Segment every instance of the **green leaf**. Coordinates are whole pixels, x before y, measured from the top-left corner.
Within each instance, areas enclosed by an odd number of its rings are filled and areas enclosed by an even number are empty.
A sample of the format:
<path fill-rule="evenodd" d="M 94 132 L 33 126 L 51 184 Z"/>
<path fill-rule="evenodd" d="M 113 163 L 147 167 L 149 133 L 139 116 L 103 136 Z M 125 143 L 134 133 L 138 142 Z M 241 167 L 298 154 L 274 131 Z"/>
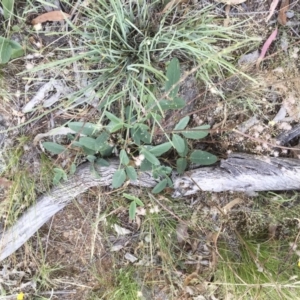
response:
<path fill-rule="evenodd" d="M 9 41 L 5 41 L 7 40 L 1 37 L 0 38 L 0 63 L 3 64 L 7 63 L 10 59 L 11 58 L 12 50 Z"/>
<path fill-rule="evenodd" d="M 159 106 L 160 106 L 162 110 L 167 110 L 171 109 L 175 110 L 176 109 L 180 109 L 184 107 L 185 107 L 186 103 L 185 102 L 182 98 L 178 97 L 176 97 L 172 100 L 163 100 L 159 101 Z"/>
<path fill-rule="evenodd" d="M 188 116 L 186 116 L 180 120 L 175 127 L 174 130 L 183 130 L 187 125 L 190 119 L 190 117 Z"/>
<path fill-rule="evenodd" d="M 87 122 L 70 122 L 69 124 L 68 122 L 68 127 L 77 133 L 80 133 L 84 135 L 90 136 L 96 133 L 100 130 L 99 125 Z"/>
<path fill-rule="evenodd" d="M 181 132 L 186 138 L 193 139 L 201 139 L 205 137 L 209 134 L 210 125 L 200 125 L 202 126 L 194 127 L 195 128 L 185 130 Z"/>
<path fill-rule="evenodd" d="M 122 186 L 126 179 L 126 177 L 125 170 L 123 169 L 119 169 L 121 170 L 117 170 L 114 174 L 112 178 L 112 187 L 114 188 L 118 188 Z"/>
<path fill-rule="evenodd" d="M 84 146 L 82 146 L 82 149 L 85 155 L 94 155 L 97 153 L 95 151 Z"/>
<path fill-rule="evenodd" d="M 53 184 L 56 185 L 59 183 L 62 177 L 62 174 L 60 173 L 55 173 L 53 178 L 52 181 Z"/>
<path fill-rule="evenodd" d="M 136 211 L 136 203 L 137 202 L 133 201 L 130 203 L 129 210 L 129 218 L 130 220 L 134 220 L 135 219 Z"/>
<path fill-rule="evenodd" d="M 194 163 L 200 164 L 203 165 L 209 165 L 214 163 L 217 161 L 217 157 L 214 155 L 208 152 L 200 150 L 194 150 L 191 154 L 189 159 Z"/>
<path fill-rule="evenodd" d="M 123 193 L 123 196 L 126 198 L 135 202 L 140 206 L 144 206 L 143 202 L 138 198 L 132 195 L 125 193 Z"/>
<path fill-rule="evenodd" d="M 105 114 L 108 119 L 112 122 L 116 124 L 123 124 L 123 120 L 117 117 L 113 114 L 109 112 L 106 111 Z"/>
<path fill-rule="evenodd" d="M 161 192 L 167 185 L 168 181 L 166 178 L 164 179 L 160 182 L 152 189 L 152 193 L 154 193 L 155 194 Z"/>
<path fill-rule="evenodd" d="M 182 157 L 186 157 L 189 151 L 189 149 L 186 139 L 184 139 L 185 147 L 184 151 L 179 153 L 178 154 Z"/>
<path fill-rule="evenodd" d="M 157 157 L 160 156 L 164 153 L 168 151 L 172 146 L 173 145 L 169 142 L 168 142 L 155 146 L 148 151 Z"/>
<path fill-rule="evenodd" d="M 144 159 L 141 164 L 140 169 L 142 171 L 148 171 L 152 170 L 153 166 L 153 164 L 146 159 Z"/>
<path fill-rule="evenodd" d="M 24 55 L 24 51 L 21 45 L 18 43 L 14 41 L 10 40 L 11 52 L 11 56 L 10 58 L 12 59 L 20 57 Z"/>
<path fill-rule="evenodd" d="M 178 82 L 180 78 L 180 68 L 179 61 L 177 58 L 173 58 L 169 64 L 167 68 L 166 76 L 168 80 L 166 82 L 165 86 L 165 90 L 168 91 L 172 88 L 174 84 L 178 83 Z M 176 96 L 178 92 L 179 88 L 179 83 L 169 94 L 170 97 L 172 98 Z"/>
<path fill-rule="evenodd" d="M 69 172 L 69 174 L 72 175 L 75 173 L 76 169 L 76 165 L 73 163 L 72 162 Z"/>
<path fill-rule="evenodd" d="M 99 150 L 100 153 L 102 157 L 107 157 L 111 156 L 112 152 L 114 148 L 114 147 L 107 144 L 108 145 L 106 145 Z"/>
<path fill-rule="evenodd" d="M 95 149 L 96 151 L 100 151 L 102 149 L 106 148 L 108 144 L 107 141 L 109 137 L 110 136 L 108 132 L 105 131 L 103 132 L 96 138 L 95 145 Z"/>
<path fill-rule="evenodd" d="M 172 139 L 172 143 L 173 141 L 174 146 L 178 153 L 180 153 L 184 152 L 185 148 L 185 143 L 184 139 L 177 134 L 173 134 Z"/>
<path fill-rule="evenodd" d="M 89 155 L 85 158 L 90 162 L 94 162 L 96 159 L 97 158 L 93 155 Z"/>
<path fill-rule="evenodd" d="M 176 162 L 177 170 L 177 171 L 180 175 L 183 174 L 186 169 L 187 165 L 187 159 L 185 158 L 178 158 Z"/>
<path fill-rule="evenodd" d="M 52 152 L 54 154 L 60 154 L 66 150 L 67 149 L 63 146 L 59 144 L 52 142 L 43 142 L 42 144 L 44 148 L 50 152 Z"/>
<path fill-rule="evenodd" d="M 144 154 L 145 158 L 151 163 L 154 165 L 160 165 L 160 161 L 151 153 L 144 148 L 145 149 L 142 149 L 141 153 Z"/>
<path fill-rule="evenodd" d="M 16 58 L 22 56 L 24 53 L 22 46 L 18 43 L 16 42 L 0 36 L 0 63 L 3 64 L 7 63 L 10 59 Z"/>
<path fill-rule="evenodd" d="M 120 162 L 124 165 L 128 165 L 130 160 L 129 159 L 129 158 L 125 150 L 123 148 L 120 152 Z"/>
<path fill-rule="evenodd" d="M 3 12 L 5 20 L 6 19 L 10 18 L 13 14 L 14 2 L 14 0 L 2 0 Z"/>
<path fill-rule="evenodd" d="M 83 146 L 94 151 L 95 151 L 95 143 L 96 139 L 89 137 L 82 137 L 79 139 L 79 143 Z"/>
<path fill-rule="evenodd" d="M 148 130 L 150 128 L 147 126 L 141 126 L 144 124 L 138 124 L 138 125 L 131 129 L 131 134 L 134 141 L 136 145 L 140 145 L 142 141 L 146 143 L 151 143 L 151 136 Z"/>
<path fill-rule="evenodd" d="M 137 180 L 137 174 L 135 169 L 133 168 L 135 167 L 130 166 L 126 166 L 125 171 L 126 169 L 126 173 L 129 179 L 134 181 Z"/>
<path fill-rule="evenodd" d="M 106 127 L 107 130 L 111 133 L 113 133 L 123 128 L 124 126 L 124 124 L 122 123 L 116 123 L 111 121 Z"/>
<path fill-rule="evenodd" d="M 96 161 L 96 165 L 97 164 L 103 167 L 106 167 L 110 165 L 108 161 L 102 158 L 98 158 Z"/>

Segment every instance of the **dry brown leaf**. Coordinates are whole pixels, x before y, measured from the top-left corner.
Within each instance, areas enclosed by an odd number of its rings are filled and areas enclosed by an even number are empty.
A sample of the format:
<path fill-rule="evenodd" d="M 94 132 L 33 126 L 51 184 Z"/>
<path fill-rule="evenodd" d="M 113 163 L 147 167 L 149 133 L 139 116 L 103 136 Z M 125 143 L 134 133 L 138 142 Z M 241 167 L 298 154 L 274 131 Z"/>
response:
<path fill-rule="evenodd" d="M 180 223 L 177 226 L 176 230 L 176 234 L 178 243 L 183 244 L 181 243 L 187 242 L 187 241 L 189 238 L 188 230 L 188 226 L 186 224 Z"/>
<path fill-rule="evenodd" d="M 247 0 L 216 0 L 219 2 L 226 3 L 224 4 L 231 5 L 237 5 L 242 3 L 246 1 Z"/>
<path fill-rule="evenodd" d="M 61 11 L 50 11 L 52 12 L 48 12 L 41 15 L 32 20 L 31 23 L 32 25 L 36 25 L 36 24 L 45 22 L 50 21 L 60 21 L 70 17 L 70 15 Z"/>
<path fill-rule="evenodd" d="M 289 8 L 289 0 L 282 0 L 278 16 L 278 22 L 282 25 L 286 25 L 287 21 L 286 11 L 287 12 Z"/>
<path fill-rule="evenodd" d="M 238 204 L 242 202 L 242 200 L 243 199 L 237 198 L 231 201 L 223 207 L 223 210 L 226 215 L 232 208 L 233 207 Z"/>
<path fill-rule="evenodd" d="M 273 0 L 270 6 L 270 10 L 269 14 L 266 19 L 265 21 L 268 22 L 274 13 L 275 10 L 278 4 L 279 0 Z"/>
<path fill-rule="evenodd" d="M 12 182 L 7 179 L 3 177 L 0 177 L 0 186 L 9 188 L 10 187 L 12 186 Z"/>

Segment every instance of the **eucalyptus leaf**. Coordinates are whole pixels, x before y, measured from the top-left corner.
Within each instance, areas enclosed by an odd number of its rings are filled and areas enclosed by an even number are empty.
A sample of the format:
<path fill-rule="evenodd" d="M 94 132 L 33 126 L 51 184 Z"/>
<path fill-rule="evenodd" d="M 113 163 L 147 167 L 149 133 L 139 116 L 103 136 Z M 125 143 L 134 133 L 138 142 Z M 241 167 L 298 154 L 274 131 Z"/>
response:
<path fill-rule="evenodd" d="M 217 161 L 217 157 L 214 155 L 208 152 L 200 150 L 194 150 L 191 154 L 189 158 L 191 162 L 203 165 L 210 165 L 216 162 Z"/>
<path fill-rule="evenodd" d="M 67 149 L 63 146 L 59 144 L 52 142 L 43 142 L 42 144 L 44 148 L 50 152 L 52 152 L 54 154 L 60 154 L 66 150 Z"/>
<path fill-rule="evenodd" d="M 152 190 L 152 193 L 157 194 L 155 193 L 160 193 L 165 187 L 166 189 L 167 183 L 168 185 L 168 181 L 166 178 L 164 179 L 157 184 Z"/>
<path fill-rule="evenodd" d="M 189 122 L 190 118 L 189 116 L 186 116 L 180 120 L 175 127 L 174 130 L 182 130 L 186 127 Z"/>
<path fill-rule="evenodd" d="M 167 152 L 172 146 L 173 145 L 169 142 L 164 143 L 153 147 L 148 151 L 151 153 L 157 157 L 158 157 Z"/>
<path fill-rule="evenodd" d="M 202 126 L 193 127 L 195 128 L 185 130 L 181 132 L 186 138 L 193 139 L 201 139 L 205 137 L 209 134 L 210 125 L 200 125 Z"/>
<path fill-rule="evenodd" d="M 183 174 L 187 167 L 187 159 L 185 158 L 178 158 L 176 162 L 177 171 L 180 175 Z"/>
<path fill-rule="evenodd" d="M 135 168 L 131 166 L 127 166 L 125 167 L 126 173 L 129 179 L 133 181 L 137 180 L 137 174 Z"/>
<path fill-rule="evenodd" d="M 126 179 L 126 177 L 125 170 L 123 169 L 119 169 L 121 170 L 117 170 L 114 174 L 112 178 L 112 187 L 114 188 L 118 188 L 122 186 Z"/>
<path fill-rule="evenodd" d="M 185 148 L 185 143 L 184 139 L 177 134 L 173 134 L 172 139 L 172 143 L 173 141 L 174 146 L 178 153 L 180 153 L 184 152 Z"/>

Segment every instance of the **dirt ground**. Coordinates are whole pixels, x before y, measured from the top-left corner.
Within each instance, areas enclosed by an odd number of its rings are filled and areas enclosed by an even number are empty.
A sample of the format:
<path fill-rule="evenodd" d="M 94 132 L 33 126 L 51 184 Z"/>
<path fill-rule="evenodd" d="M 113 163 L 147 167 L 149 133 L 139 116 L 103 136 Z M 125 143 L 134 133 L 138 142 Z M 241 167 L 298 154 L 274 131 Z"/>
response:
<path fill-rule="evenodd" d="M 157 198 L 159 203 L 154 201 L 145 190 L 131 191 L 141 197 L 145 205 L 145 211 L 140 210 L 136 222 L 128 222 L 128 204 L 119 198 L 126 189 L 113 193 L 107 189 L 93 188 L 79 197 L 52 218 L 18 251 L 1 263 L 0 279 L 1 295 L 16 295 L 22 291 L 27 299 L 151 299 L 156 300 L 179 299 L 234 299 L 233 290 L 224 291 L 219 280 L 220 272 L 218 267 L 226 262 L 224 253 L 231 252 L 237 265 L 242 261 L 242 247 L 255 254 L 243 241 L 244 237 L 265 243 L 274 240 L 274 248 L 278 246 L 277 242 L 283 242 L 293 250 L 285 249 L 281 273 L 288 270 L 294 275 L 300 273 L 295 262 L 298 258 L 296 251 L 299 237 L 299 215 L 300 199 L 297 193 L 282 193 L 278 195 L 265 193 L 253 198 L 237 193 L 227 193 L 213 194 L 201 192 L 195 196 L 178 200 L 171 199 L 169 193 Z M 300 0 L 290 1 L 290 25 L 282 26 L 278 25 L 277 16 L 281 0 L 270 22 L 266 23 L 265 19 L 269 12 L 271 1 L 248 0 L 241 4 L 230 8 L 229 13 L 230 23 L 245 22 L 236 30 L 247 35 L 242 26 L 262 38 L 261 47 L 277 25 L 280 33 L 258 68 L 252 64 L 239 68 L 253 79 L 234 75 L 220 82 L 216 79 L 212 88 L 200 86 L 193 77 L 188 77 L 179 90 L 188 105 L 182 110 L 168 116 L 162 123 L 165 129 L 173 127 L 175 121 L 187 114 L 191 115 L 193 125 L 210 124 L 213 132 L 200 143 L 193 146 L 213 153 L 223 159 L 231 152 L 243 152 L 256 154 L 299 158 L 299 152 L 276 148 L 276 137 L 299 122 L 300 114 L 300 96 L 299 30 Z M 26 169 L 32 178 L 42 183 L 33 193 L 32 198 L 47 191 L 50 183 L 43 178 L 40 159 L 42 151 L 30 141 L 14 140 L 14 136 L 35 135 L 49 131 L 54 118 L 48 116 L 26 124 L 26 117 L 20 112 L 30 94 L 34 94 L 38 88 L 34 84 L 28 85 L 28 77 L 14 77 L 13 72 L 20 73 L 28 63 L 38 64 L 44 58 L 35 58 L 31 60 L 19 62 L 2 71 L 2 76 L 8 78 L 10 83 L 6 88 L 7 93 L 16 94 L 16 90 L 22 91 L 22 96 L 15 96 L 13 103 L 3 100 L 1 124 L 4 128 L 21 125 L 6 136 L 8 145 L 15 147 L 17 143 L 22 144 L 23 154 L 19 157 L 18 164 Z M 39 42 L 50 49 L 67 44 L 67 37 L 61 38 L 59 35 L 32 35 L 29 38 L 34 46 Z M 64 124 L 65 120 L 80 120 L 87 111 L 77 108 L 71 112 L 54 117 L 56 125 Z M 213 12 L 223 22 L 226 18 L 226 5 L 218 4 Z M 90 123 L 99 117 L 92 107 L 88 110 Z M 62 70 L 65 80 L 74 81 L 70 70 Z M 225 214 L 220 213 L 228 203 L 236 203 Z M 115 224 L 131 232 L 123 235 L 116 229 Z M 298 147 L 298 137 L 289 142 L 289 147 Z M 204 7 L 214 1 L 194 1 Z M 283 106 L 287 113 L 283 117 L 277 113 Z M 22 39 L 26 32 L 15 34 L 15 39 Z M 7 208 L 6 195 L 4 190 L 2 205 Z M 135 294 L 122 295 L 123 290 L 128 291 L 134 290 Z M 262 293 L 260 299 L 270 299 L 267 293 Z M 20 214 L 26 209 L 25 205 L 18 207 Z M 71 160 L 66 158 L 63 163 L 67 166 Z M 186 226 L 179 220 L 183 220 L 191 222 Z M 240 133 L 232 133 L 232 128 L 237 128 Z M 240 57 L 246 53 L 238 52 L 235 56 Z M 158 134 L 157 144 L 163 141 Z M 222 93 L 215 92 L 215 88 L 220 89 Z M 25 197 L 20 192 L 16 197 Z M 56 33 L 62 26 L 57 25 Z M 20 9 L 25 1 L 20 1 Z M 248 49 L 250 53 L 258 49 Z"/>

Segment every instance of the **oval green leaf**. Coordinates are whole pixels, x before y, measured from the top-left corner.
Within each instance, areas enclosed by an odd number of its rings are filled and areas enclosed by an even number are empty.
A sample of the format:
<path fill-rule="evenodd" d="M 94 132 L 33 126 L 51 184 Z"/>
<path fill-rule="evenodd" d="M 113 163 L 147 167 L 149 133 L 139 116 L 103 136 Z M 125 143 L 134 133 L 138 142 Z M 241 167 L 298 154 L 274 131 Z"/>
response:
<path fill-rule="evenodd" d="M 82 137 L 79 139 L 79 143 L 83 146 L 94 151 L 95 151 L 95 141 L 97 141 L 93 138 L 89 137 Z"/>
<path fill-rule="evenodd" d="M 172 143 L 173 141 L 174 146 L 178 153 L 180 153 L 184 152 L 185 148 L 185 143 L 184 139 L 177 134 L 173 134 L 172 139 Z"/>
<path fill-rule="evenodd" d="M 169 142 L 168 142 L 155 146 L 148 151 L 157 157 L 160 156 L 169 150 L 172 146 L 173 145 Z"/>
<path fill-rule="evenodd" d="M 186 138 L 193 139 L 201 139 L 205 137 L 209 134 L 210 125 L 203 125 L 190 129 L 185 130 L 181 132 Z"/>
<path fill-rule="evenodd" d="M 177 171 L 180 175 L 183 174 L 187 167 L 187 159 L 185 158 L 179 158 L 179 160 L 178 158 L 176 162 L 177 170 Z"/>
<path fill-rule="evenodd" d="M 168 181 L 166 178 L 164 179 L 160 182 L 152 189 L 152 193 L 154 193 L 155 194 L 161 192 L 167 185 Z"/>
<path fill-rule="evenodd" d="M 136 211 L 136 203 L 137 202 L 133 201 L 130 203 L 129 210 L 129 218 L 130 220 L 134 220 L 135 219 Z"/>
<path fill-rule="evenodd" d="M 118 188 L 122 186 L 126 179 L 126 177 L 125 170 L 123 169 L 119 169 L 121 170 L 117 170 L 114 174 L 112 178 L 112 187 L 114 188 Z"/>
<path fill-rule="evenodd" d="M 151 163 L 154 165 L 160 165 L 160 161 L 151 153 L 145 149 L 144 148 L 141 152 L 143 155 L 144 153 L 145 158 Z"/>
<path fill-rule="evenodd" d="M 189 116 L 185 116 L 185 117 L 181 119 L 175 127 L 174 130 L 182 130 L 186 127 L 189 122 L 190 118 Z"/>
<path fill-rule="evenodd" d="M 180 80 L 180 68 L 179 61 L 177 58 L 173 58 L 170 62 L 167 68 L 167 72 L 166 74 L 167 80 L 165 86 L 165 90 L 168 91 Z M 169 95 L 171 98 L 175 97 L 178 92 L 179 88 L 179 84 L 178 84 L 170 91 Z"/>
<path fill-rule="evenodd" d="M 210 165 L 216 162 L 217 161 L 217 157 L 214 155 L 208 152 L 199 150 L 195 150 L 191 153 L 190 158 L 191 162 L 203 165 Z"/>
<path fill-rule="evenodd" d="M 63 146 L 53 142 L 43 142 L 42 144 L 44 148 L 50 152 L 52 152 L 54 154 L 60 154 L 66 150 L 67 149 Z"/>
<path fill-rule="evenodd" d="M 128 165 L 130 160 L 129 159 L 129 158 L 125 150 L 123 148 L 120 152 L 120 162 L 124 165 Z"/>
<path fill-rule="evenodd" d="M 87 122 L 70 122 L 69 124 L 68 122 L 68 127 L 77 133 L 80 133 L 84 135 L 90 136 L 100 130 L 99 125 Z"/>
<path fill-rule="evenodd" d="M 137 180 L 137 174 L 135 169 L 133 168 L 135 167 L 130 166 L 126 166 L 125 171 L 126 169 L 126 173 L 129 179 L 134 181 Z"/>

